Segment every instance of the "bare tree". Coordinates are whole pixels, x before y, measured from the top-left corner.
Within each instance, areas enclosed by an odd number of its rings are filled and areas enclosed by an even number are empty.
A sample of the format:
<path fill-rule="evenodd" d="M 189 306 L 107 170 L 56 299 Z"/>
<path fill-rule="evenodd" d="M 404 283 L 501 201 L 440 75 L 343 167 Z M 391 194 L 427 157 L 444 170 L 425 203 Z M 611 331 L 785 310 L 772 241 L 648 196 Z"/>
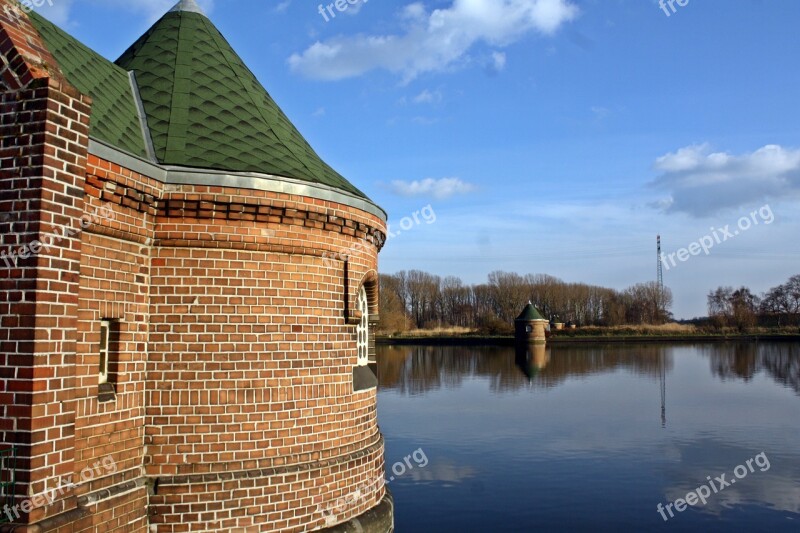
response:
<path fill-rule="evenodd" d="M 759 306 L 759 300 L 746 286 L 735 290 L 731 287 L 719 287 L 715 290 L 710 292 L 708 296 L 708 305 L 709 315 L 717 326 L 728 326 L 735 327 L 742 331 L 746 331 L 755 325 L 757 321 L 757 313 Z"/>
<path fill-rule="evenodd" d="M 568 283 L 548 275 L 527 275 L 498 271 L 491 273 L 486 284 L 467 286 L 459 278 L 451 276 L 443 278 L 416 269 L 381 276 L 381 316 L 386 318 L 383 330 L 399 331 L 407 319 L 410 327 L 425 328 L 440 326 L 457 326 L 497 332 L 508 329 L 519 312 L 530 299 L 547 318 L 587 325 L 604 325 L 662 323 L 671 317 L 672 293 L 667 289 L 661 291 L 656 283 L 644 283 L 633 286 L 621 292 L 612 289 L 577 283 Z"/>

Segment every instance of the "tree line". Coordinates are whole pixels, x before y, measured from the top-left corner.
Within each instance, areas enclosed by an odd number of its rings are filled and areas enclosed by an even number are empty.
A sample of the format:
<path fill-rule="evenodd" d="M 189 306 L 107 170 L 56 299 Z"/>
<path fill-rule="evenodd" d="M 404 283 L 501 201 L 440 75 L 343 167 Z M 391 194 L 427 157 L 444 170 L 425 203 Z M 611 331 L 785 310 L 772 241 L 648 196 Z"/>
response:
<path fill-rule="evenodd" d="M 623 291 L 580 283 L 568 283 L 552 276 L 541 274 L 522 275 L 515 273 L 496 271 L 489 275 L 486 283 L 467 285 L 460 278 L 452 276 L 442 277 L 418 270 L 380 275 L 380 329 L 385 332 L 398 332 L 414 329 L 457 327 L 480 330 L 489 333 L 508 332 L 511 328 L 514 320 L 529 301 L 535 304 L 545 317 L 554 321 L 582 325 L 612 326 L 626 324 L 661 324 L 671 320 L 672 292 L 666 288 L 662 290 L 656 282 L 636 284 Z"/>
<path fill-rule="evenodd" d="M 800 323 L 800 275 L 794 275 L 785 283 L 772 288 L 760 296 L 753 294 L 749 288 L 743 286 L 737 289 L 730 287 L 719 287 L 708 294 L 708 307 L 709 317 L 714 325 L 718 327 L 732 327 L 744 331 L 757 325 L 776 326 L 793 326 Z"/>

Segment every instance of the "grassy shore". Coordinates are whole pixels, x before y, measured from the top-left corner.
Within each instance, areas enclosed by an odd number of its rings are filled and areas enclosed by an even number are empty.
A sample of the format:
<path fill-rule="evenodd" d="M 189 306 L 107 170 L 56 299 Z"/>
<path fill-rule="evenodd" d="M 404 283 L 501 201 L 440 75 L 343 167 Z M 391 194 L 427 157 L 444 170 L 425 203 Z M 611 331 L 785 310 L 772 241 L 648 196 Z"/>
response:
<path fill-rule="evenodd" d="M 787 328 L 756 328 L 747 332 L 739 332 L 733 329 L 718 331 L 701 329 L 691 325 L 671 324 L 656 326 L 641 326 L 587 327 L 554 331 L 547 344 L 592 343 L 716 342 L 741 341 L 745 342 L 770 341 L 779 341 L 800 342 L 800 331 L 797 327 Z M 418 330 L 392 334 L 378 334 L 377 340 L 378 344 L 419 345 L 429 344 L 438 345 L 478 345 L 482 344 L 501 345 L 514 345 L 514 338 L 512 334 L 488 334 L 464 328 L 442 328 L 440 329 Z"/>

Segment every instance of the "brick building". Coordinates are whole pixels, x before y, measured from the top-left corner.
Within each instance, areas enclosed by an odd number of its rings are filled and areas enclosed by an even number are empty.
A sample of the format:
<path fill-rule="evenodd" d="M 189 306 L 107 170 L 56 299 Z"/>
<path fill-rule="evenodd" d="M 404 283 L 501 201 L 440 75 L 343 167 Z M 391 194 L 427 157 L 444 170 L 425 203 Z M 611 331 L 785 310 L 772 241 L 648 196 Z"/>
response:
<path fill-rule="evenodd" d="M 44 19 L 9 0 L 0 0 L 0 170 L 0 507 L 0 531 L 139 532 L 224 531 L 392 531 L 392 501 L 384 487 L 384 445 L 378 426 L 370 327 L 377 318 L 377 256 L 386 235 L 386 213 L 320 159 L 193 0 L 182 0 L 115 62 L 108 61 Z"/>

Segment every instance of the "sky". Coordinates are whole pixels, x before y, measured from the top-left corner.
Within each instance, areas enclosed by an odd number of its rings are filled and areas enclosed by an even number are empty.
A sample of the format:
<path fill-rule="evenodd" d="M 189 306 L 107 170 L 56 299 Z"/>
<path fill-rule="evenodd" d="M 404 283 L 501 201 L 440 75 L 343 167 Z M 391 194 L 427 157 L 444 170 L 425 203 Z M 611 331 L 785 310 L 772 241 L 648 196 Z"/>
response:
<path fill-rule="evenodd" d="M 678 319 L 705 315 L 707 292 L 721 285 L 746 286 L 758 294 L 800 273 L 800 138 L 800 71 L 798 67 L 800 3 L 795 0 L 692 0 L 660 4 L 658 0 L 354 0 L 337 5 L 305 0 L 197 0 L 203 9 L 318 153 L 389 214 L 390 236 L 379 260 L 384 274 L 415 268 L 480 284 L 492 270 L 550 274 L 562 279 L 622 289 L 657 277 L 656 237 L 662 235 L 665 283 L 674 294 L 673 312 Z M 38 11 L 112 61 L 174 4 L 175 0 L 46 0 Z"/>

